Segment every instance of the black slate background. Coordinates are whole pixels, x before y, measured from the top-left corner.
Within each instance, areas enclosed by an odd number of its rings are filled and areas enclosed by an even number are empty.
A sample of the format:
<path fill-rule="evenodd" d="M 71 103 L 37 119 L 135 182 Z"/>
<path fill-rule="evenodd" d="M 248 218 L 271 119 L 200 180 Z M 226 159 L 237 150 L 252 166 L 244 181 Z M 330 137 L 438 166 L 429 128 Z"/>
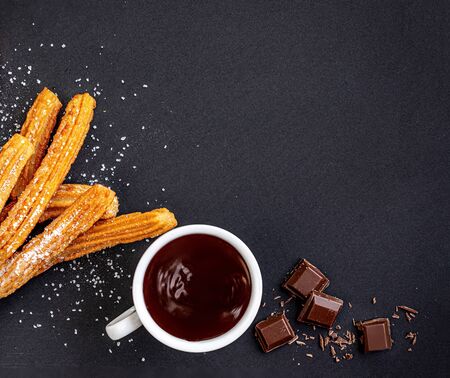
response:
<path fill-rule="evenodd" d="M 395 305 L 406 304 L 421 310 L 417 319 L 409 325 L 403 318 L 394 322 L 393 335 L 396 342 L 391 352 L 364 355 L 356 350 L 354 359 L 337 365 L 312 342 L 310 350 L 289 346 L 267 355 L 260 352 L 250 330 L 232 346 L 206 355 L 187 354 L 164 347 L 142 329 L 132 334 L 133 342 L 123 341 L 119 348 L 102 334 L 105 322 L 131 305 L 130 277 L 148 243 L 142 242 L 82 260 L 78 267 L 98 265 L 97 272 L 105 281 L 103 288 L 123 297 L 119 304 L 111 300 L 100 301 L 89 284 L 84 284 L 80 293 L 68 286 L 58 290 L 60 296 L 48 301 L 40 296 L 51 290 L 45 283 L 76 279 L 77 270 L 49 271 L 0 304 L 0 367 L 61 367 L 74 374 L 76 367 L 213 368 L 217 372 L 227 368 L 251 370 L 256 373 L 285 371 L 297 375 L 447 375 L 449 370 L 448 317 L 449 308 L 450 178 L 449 150 L 450 136 L 449 10 L 448 2 L 395 1 L 353 2 L 344 1 L 252 2 L 48 1 L 2 1 L 0 5 L 0 64 L 33 65 L 28 86 L 10 85 L 5 70 L 1 71 L 1 102 L 19 105 L 13 116 L 20 123 L 24 117 L 20 109 L 45 85 L 55 88 L 64 102 L 80 90 L 74 79 L 90 77 L 83 89 L 100 82 L 104 93 L 98 100 L 94 133 L 101 147 L 96 158 L 84 163 L 92 154 L 86 146 L 72 169 L 72 180 L 81 181 L 81 173 L 98 174 L 102 162 L 113 166 L 116 152 L 108 151 L 109 146 L 120 148 L 122 134 L 130 145 L 116 171 L 112 187 L 120 196 L 122 213 L 163 205 L 175 212 L 180 224 L 207 223 L 224 227 L 241 237 L 252 249 L 262 268 L 266 306 L 258 315 L 259 320 L 278 307 L 272 299 L 285 273 L 302 257 L 308 257 L 332 279 L 328 292 L 354 304 L 351 311 L 346 306 L 338 322 L 345 328 L 351 327 L 351 320 L 391 315 Z M 408 353 L 404 334 L 410 330 L 420 332 L 414 352 Z M 122 279 L 114 279 L 105 262 L 109 257 L 124 270 Z M 73 300 L 83 298 L 83 311 L 66 322 Z M 9 137 L 11 125 L 2 121 L 1 137 Z M 297 307 L 292 303 L 289 314 L 293 320 Z M 51 309 L 60 311 L 53 319 L 48 315 Z M 313 360 L 305 358 L 306 351 L 315 354 Z M 308 328 L 295 324 L 301 333 Z M 41 322 L 39 330 L 31 326 Z"/>

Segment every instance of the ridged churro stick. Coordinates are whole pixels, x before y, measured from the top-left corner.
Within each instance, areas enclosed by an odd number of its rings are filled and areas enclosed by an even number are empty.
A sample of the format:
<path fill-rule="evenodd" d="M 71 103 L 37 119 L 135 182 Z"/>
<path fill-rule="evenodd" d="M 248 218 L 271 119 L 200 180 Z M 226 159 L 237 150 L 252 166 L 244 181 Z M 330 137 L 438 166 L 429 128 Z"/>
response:
<path fill-rule="evenodd" d="M 48 205 L 39 222 L 43 222 L 49 219 L 54 219 L 60 215 L 65 209 L 74 203 L 74 201 L 93 186 L 81 184 L 62 184 L 53 196 Z M 116 195 L 114 199 L 101 218 L 102 219 L 109 219 L 116 216 L 119 208 L 119 203 Z"/>
<path fill-rule="evenodd" d="M 11 194 L 13 198 L 17 198 L 31 180 L 45 155 L 50 137 L 52 131 L 56 123 L 57 115 L 62 106 L 57 96 L 53 92 L 45 87 L 38 95 L 28 113 L 20 134 L 28 139 L 32 144 L 34 148 L 34 153 L 31 157 L 22 171 L 18 181 Z"/>
<path fill-rule="evenodd" d="M 133 242 L 147 238 L 153 238 L 162 234 L 177 226 L 177 221 L 173 213 L 165 208 L 161 208 L 144 213 L 133 213 L 124 215 L 105 221 L 100 221 L 85 233 L 79 236 L 66 250 L 63 255 L 65 261 L 69 261 L 84 255 L 120 244 L 124 244 Z"/>
<path fill-rule="evenodd" d="M 44 229 L 42 233 L 34 238 L 19 252 L 6 262 L 5 266 L 0 272 L 0 298 L 10 295 L 36 275 L 46 270 L 58 261 L 58 257 L 66 248 L 78 235 L 88 230 L 102 215 L 110 204 L 114 197 L 114 192 L 105 187 L 99 185 L 95 185 L 84 194 L 71 206 L 63 212 L 60 216 Z"/>
<path fill-rule="evenodd" d="M 30 141 L 26 138 L 18 134 L 14 134 L 2 148 L 0 152 L 0 211 L 2 210 L 9 197 L 11 192 L 19 177 L 22 170 L 33 153 L 34 149 Z"/>
<path fill-rule="evenodd" d="M 83 184 L 62 184 L 53 196 L 44 212 L 39 220 L 39 224 L 50 219 L 55 219 L 68 207 L 74 203 L 76 199 L 86 192 L 92 186 Z M 118 197 L 116 196 L 101 218 L 102 219 L 109 219 L 114 217 L 117 215 L 119 208 L 119 204 Z M 16 202 L 14 199 L 4 207 L 0 214 L 0 223 L 4 220 L 9 212 Z"/>
<path fill-rule="evenodd" d="M 7 217 L 0 225 L 0 264 L 9 258 L 24 242 L 43 214 L 49 202 L 65 178 L 81 147 L 88 131 L 95 107 L 95 100 L 87 94 L 81 94 L 74 97 L 67 106 L 66 111 L 46 155 L 31 181 L 19 197 L 17 202 L 9 212 Z"/>

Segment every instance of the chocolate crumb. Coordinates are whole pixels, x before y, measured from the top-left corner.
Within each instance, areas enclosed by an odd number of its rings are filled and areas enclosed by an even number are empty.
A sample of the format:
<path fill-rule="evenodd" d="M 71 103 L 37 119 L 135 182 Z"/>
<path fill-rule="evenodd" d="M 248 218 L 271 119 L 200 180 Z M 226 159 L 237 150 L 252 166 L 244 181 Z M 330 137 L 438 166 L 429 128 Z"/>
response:
<path fill-rule="evenodd" d="M 261 306 L 262 308 L 266 307 L 266 302 L 263 302 Z"/>
<path fill-rule="evenodd" d="M 325 347 L 329 344 L 330 340 L 330 339 L 327 335 L 324 339 L 324 345 Z"/>
<path fill-rule="evenodd" d="M 319 344 L 322 351 L 326 350 L 325 349 L 324 339 L 322 335 L 320 333 L 319 338 Z"/>
<path fill-rule="evenodd" d="M 407 350 L 408 352 L 412 352 L 412 348 L 408 348 Z"/>
<path fill-rule="evenodd" d="M 377 302 L 376 297 L 373 297 L 372 300 L 372 304 L 376 304 Z"/>
<path fill-rule="evenodd" d="M 396 313 L 395 313 L 391 316 L 393 317 L 391 318 L 398 319 L 401 317 Z"/>
<path fill-rule="evenodd" d="M 335 357 L 335 362 L 338 363 L 340 362 L 340 359 L 337 357 Z"/>
<path fill-rule="evenodd" d="M 339 325 L 335 325 L 337 326 L 335 327 L 337 330 L 341 330 L 343 328 Z"/>

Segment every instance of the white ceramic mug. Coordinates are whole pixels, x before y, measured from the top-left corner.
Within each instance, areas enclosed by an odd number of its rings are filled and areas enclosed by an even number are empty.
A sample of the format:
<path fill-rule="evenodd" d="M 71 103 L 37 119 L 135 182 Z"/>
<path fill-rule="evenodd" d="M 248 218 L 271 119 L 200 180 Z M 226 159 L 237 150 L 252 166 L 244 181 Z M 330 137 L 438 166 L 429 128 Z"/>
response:
<path fill-rule="evenodd" d="M 164 344 L 175 349 L 187 352 L 209 352 L 227 346 L 238 338 L 246 331 L 253 321 L 260 306 L 262 295 L 262 277 L 257 261 L 248 247 L 235 235 L 221 228 L 208 225 L 197 224 L 185 226 L 173 229 L 155 240 L 142 256 L 137 266 L 134 276 L 132 289 L 134 306 L 109 323 L 106 327 L 106 332 L 111 339 L 116 340 L 124 337 L 143 325 L 151 335 Z M 143 292 L 144 275 L 150 262 L 155 255 L 163 246 L 176 239 L 189 234 L 204 234 L 217 237 L 231 244 L 239 253 L 248 267 L 251 280 L 251 294 L 248 306 L 242 317 L 235 326 L 224 334 L 214 338 L 200 341 L 188 341 L 174 336 L 165 331 L 154 321 L 145 304 Z"/>

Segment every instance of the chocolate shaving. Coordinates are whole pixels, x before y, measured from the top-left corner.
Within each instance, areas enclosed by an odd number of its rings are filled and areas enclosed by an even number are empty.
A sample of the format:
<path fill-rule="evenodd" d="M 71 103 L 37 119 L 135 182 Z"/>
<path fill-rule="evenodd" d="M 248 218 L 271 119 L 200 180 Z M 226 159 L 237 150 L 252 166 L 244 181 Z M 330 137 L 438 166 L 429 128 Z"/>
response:
<path fill-rule="evenodd" d="M 329 335 L 331 339 L 334 340 L 338 337 L 338 335 L 335 331 L 331 330 L 329 330 L 328 335 L 328 337 Z"/>
<path fill-rule="evenodd" d="M 398 314 L 394 313 L 392 316 L 392 318 L 397 319 L 401 318 L 400 317 Z"/>
<path fill-rule="evenodd" d="M 402 311 L 406 311 L 408 313 L 414 314 L 418 314 L 419 312 L 413 308 L 406 306 L 402 305 L 400 306 L 396 306 L 396 309 L 398 308 L 404 310 Z M 399 310 L 397 310 L 395 310 L 397 311 Z"/>
<path fill-rule="evenodd" d="M 372 300 L 372 304 L 376 304 L 377 302 L 376 297 L 373 297 Z"/>
<path fill-rule="evenodd" d="M 322 351 L 326 350 L 325 349 L 325 345 L 323 336 L 320 333 L 319 338 L 319 344 Z"/>
<path fill-rule="evenodd" d="M 286 300 L 281 302 L 282 304 L 283 302 L 283 306 L 285 306 L 292 301 L 293 297 L 292 296 L 290 297 Z"/>
<path fill-rule="evenodd" d="M 411 317 L 410 313 L 406 312 L 405 311 L 405 316 L 408 322 L 411 322 L 413 318 Z"/>
<path fill-rule="evenodd" d="M 412 333 L 411 331 L 406 334 L 405 339 L 409 339 L 409 341 L 410 341 L 412 345 L 415 345 L 417 341 L 417 333 L 413 332 Z"/>
<path fill-rule="evenodd" d="M 335 357 L 336 356 L 336 352 L 334 347 L 331 345 L 330 348 L 330 352 L 332 357 Z"/>
<path fill-rule="evenodd" d="M 349 301 L 348 303 L 348 306 L 351 310 L 352 306 L 352 305 Z"/>
<path fill-rule="evenodd" d="M 333 342 L 338 345 L 340 346 L 338 347 L 344 348 L 342 347 L 349 344 L 349 342 L 348 341 L 340 336 L 338 336 L 336 340 Z"/>
<path fill-rule="evenodd" d="M 337 326 L 335 327 L 337 330 L 341 330 L 343 328 L 339 325 L 335 325 Z"/>
<path fill-rule="evenodd" d="M 348 340 L 349 345 L 352 344 L 354 344 L 356 341 L 356 335 L 350 331 L 347 330 L 345 335 Z"/>
<path fill-rule="evenodd" d="M 307 353 L 306 356 L 310 358 L 313 358 L 313 354 L 309 353 Z"/>
<path fill-rule="evenodd" d="M 324 339 L 324 345 L 325 347 L 329 344 L 330 340 L 330 339 L 327 335 Z"/>
<path fill-rule="evenodd" d="M 298 335 L 294 335 L 296 336 L 288 342 L 288 345 L 290 345 L 297 341 L 298 339 Z"/>
<path fill-rule="evenodd" d="M 311 336 L 304 333 L 302 333 L 303 336 L 306 341 L 309 340 L 313 340 L 316 338 L 313 336 Z"/>
<path fill-rule="evenodd" d="M 342 357 L 346 360 L 351 360 L 353 358 L 353 354 L 349 353 L 347 353 Z"/>
<path fill-rule="evenodd" d="M 298 340 L 295 341 L 295 342 L 297 345 L 304 346 L 307 344 L 302 341 Z"/>

